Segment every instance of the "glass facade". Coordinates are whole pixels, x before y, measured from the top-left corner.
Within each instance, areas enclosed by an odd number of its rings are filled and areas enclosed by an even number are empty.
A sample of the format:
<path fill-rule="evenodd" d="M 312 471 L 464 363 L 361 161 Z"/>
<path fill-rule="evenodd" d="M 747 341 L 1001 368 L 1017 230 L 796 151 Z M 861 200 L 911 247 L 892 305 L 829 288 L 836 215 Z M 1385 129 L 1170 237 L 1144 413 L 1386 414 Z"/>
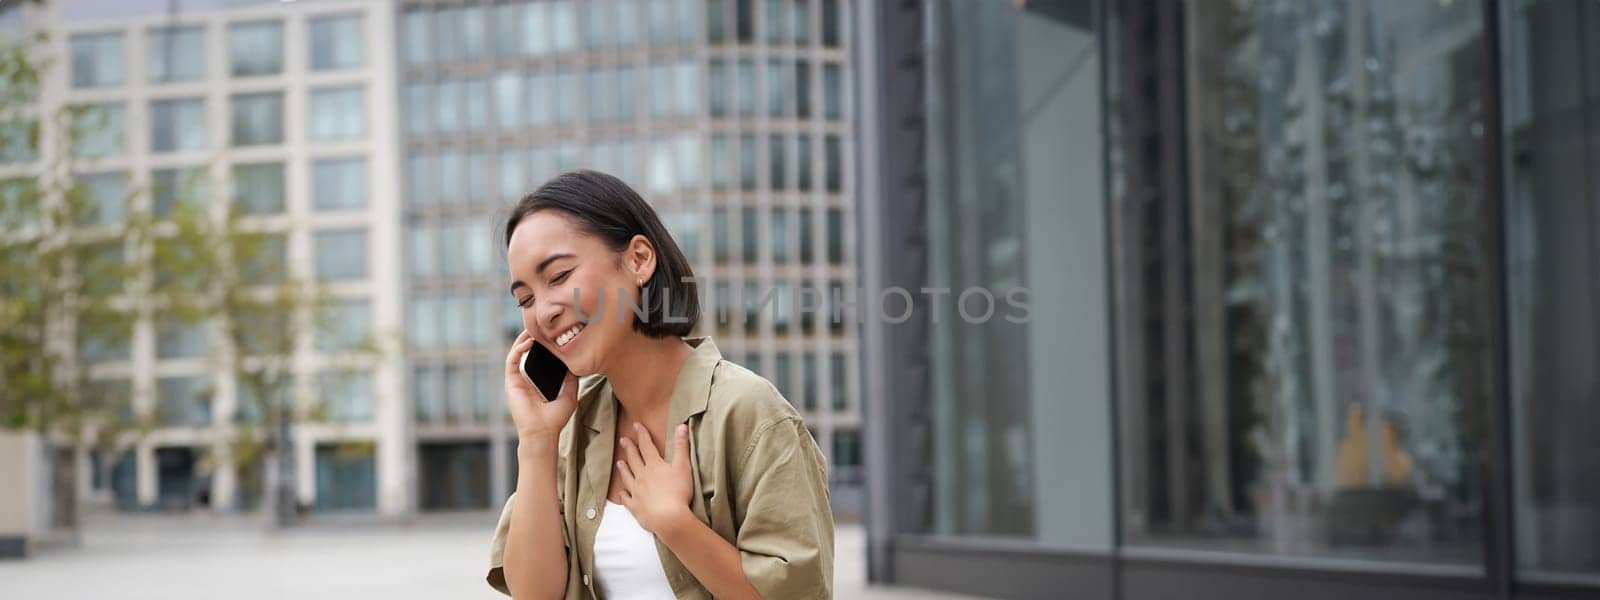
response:
<path fill-rule="evenodd" d="M 146 76 L 151 83 L 169 83 L 193 81 L 204 77 L 204 57 L 204 29 L 196 26 L 154 28 L 149 30 L 146 40 L 148 56 Z"/>

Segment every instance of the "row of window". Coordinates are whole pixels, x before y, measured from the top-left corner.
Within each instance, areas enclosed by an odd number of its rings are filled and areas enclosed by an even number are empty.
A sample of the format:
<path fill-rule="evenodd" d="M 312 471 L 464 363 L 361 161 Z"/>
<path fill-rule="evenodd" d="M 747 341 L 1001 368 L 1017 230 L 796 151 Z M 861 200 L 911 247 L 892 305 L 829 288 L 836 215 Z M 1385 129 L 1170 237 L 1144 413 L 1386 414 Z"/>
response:
<path fill-rule="evenodd" d="M 201 152 L 208 149 L 208 131 L 204 98 L 194 97 L 151 100 L 149 104 L 149 151 L 155 153 Z M 313 142 L 343 142 L 362 139 L 366 134 L 365 87 L 354 85 L 312 89 L 308 98 L 309 114 L 307 136 Z M 234 94 L 230 99 L 230 144 L 234 147 L 279 145 L 284 142 L 284 98 L 281 92 Z M 126 109 L 124 103 L 104 103 L 73 107 L 73 156 L 81 158 L 98 158 L 120 156 L 126 152 Z M 7 158 L 14 156 L 30 161 L 35 154 L 32 150 L 8 150 L 16 141 L 6 141 Z M 36 139 L 37 134 L 17 130 Z"/>
<path fill-rule="evenodd" d="M 781 350 L 766 354 L 752 353 L 746 356 L 741 365 L 769 379 L 782 395 L 797 407 L 809 412 L 817 410 L 820 389 L 818 381 L 823 375 L 819 370 L 819 362 L 824 353 L 814 352 L 793 352 Z M 847 410 L 849 403 L 849 371 L 851 363 L 843 352 L 827 352 L 828 363 L 828 390 L 830 399 L 830 408 L 834 411 Z M 798 362 L 800 384 L 796 385 L 794 368 Z M 770 358 L 770 367 L 764 358 Z"/>
<path fill-rule="evenodd" d="M 338 212 L 362 210 L 367 207 L 367 166 L 365 158 L 358 156 L 316 158 L 310 161 L 312 185 L 311 206 L 315 212 Z M 277 160 L 255 163 L 238 163 L 231 167 L 232 199 L 241 215 L 273 215 L 285 212 L 285 163 Z M 112 225 L 125 223 L 132 197 L 126 171 L 81 173 L 76 178 L 83 190 L 88 208 L 79 222 L 83 225 Z M 195 166 L 152 170 L 151 175 L 152 214 L 158 218 L 169 218 L 179 203 L 205 204 L 209 202 L 212 185 L 204 167 Z M 6 196 L 25 193 L 17 190 L 24 181 L 8 180 L 0 184 Z"/>
<path fill-rule="evenodd" d="M 468 364 L 420 365 L 412 369 L 411 393 L 416 419 L 419 423 L 446 421 L 452 422 L 485 421 L 489 419 L 492 410 L 500 410 L 503 379 L 496 364 L 487 362 Z"/>
<path fill-rule="evenodd" d="M 757 22 L 759 18 L 762 40 L 771 43 L 793 42 L 803 45 L 811 42 L 813 26 L 812 18 L 813 6 L 820 7 L 821 44 L 827 47 L 839 47 L 841 38 L 840 0 L 707 0 L 707 39 L 714 44 L 735 40 L 740 43 L 750 43 L 756 40 Z"/>
<path fill-rule="evenodd" d="M 774 264 L 784 264 L 792 260 L 802 264 L 810 264 L 817 260 L 815 238 L 817 209 L 805 206 L 797 207 L 776 206 L 766 208 L 717 206 L 711 210 L 711 220 L 713 260 L 720 265 L 734 261 L 732 216 L 737 210 L 739 243 L 737 260 L 749 264 L 757 263 L 761 259 L 760 250 L 763 240 L 770 251 L 769 258 Z M 844 265 L 844 214 L 842 208 L 823 208 L 822 228 L 825 234 L 825 259 L 828 264 Z M 678 223 L 683 230 L 674 232 L 686 246 L 685 240 L 698 241 L 699 229 L 694 223 Z M 760 219 L 764 211 L 767 219 Z M 790 227 L 792 214 L 794 227 Z"/>
<path fill-rule="evenodd" d="M 772 134 L 759 138 L 754 134 L 710 136 L 709 156 L 703 157 L 701 134 L 684 133 L 656 136 L 644 144 L 632 138 L 597 139 L 518 148 L 505 148 L 492 155 L 489 151 L 446 149 L 413 152 L 407 159 L 408 198 L 412 207 L 485 203 L 494 206 L 517 199 L 556 174 L 582 167 L 608 172 L 636 185 L 643 192 L 657 195 L 701 190 L 703 161 L 709 161 L 711 189 L 754 191 L 762 176 L 770 190 L 810 192 L 816 187 L 815 151 L 822 150 L 822 187 L 831 194 L 843 191 L 843 148 L 840 136 L 825 135 L 819 148 L 810 134 Z M 758 169 L 758 155 L 765 152 L 765 169 Z"/>
<path fill-rule="evenodd" d="M 206 27 L 200 25 L 155 27 L 145 30 L 147 82 L 157 84 L 197 81 L 206 78 L 206 57 L 210 55 L 205 39 Z M 307 22 L 309 36 L 308 61 L 311 70 L 326 71 L 359 68 L 365 63 L 363 21 L 359 14 L 313 17 Z M 229 72 L 234 78 L 280 74 L 283 70 L 283 21 L 253 21 L 230 24 L 227 28 Z M 74 34 L 71 38 L 72 86 L 79 88 L 116 86 L 127 82 L 123 31 Z"/>
<path fill-rule="evenodd" d="M 689 117 L 699 114 L 700 90 L 698 63 L 690 61 L 659 62 L 637 67 L 630 65 L 541 73 L 502 72 L 491 78 L 447 78 L 430 81 L 415 81 L 406 85 L 406 127 L 411 135 L 448 134 L 572 124 L 579 120 L 580 98 L 586 99 L 583 118 L 590 124 L 634 122 L 641 109 L 638 102 L 640 86 L 649 94 L 647 112 L 652 118 Z M 728 62 L 713 59 L 708 66 L 709 113 L 714 117 L 755 115 L 762 101 L 757 92 L 758 63 L 748 60 L 734 61 L 730 79 Z M 812 117 L 812 62 L 772 60 L 762 63 L 766 82 L 765 113 L 773 117 L 785 117 L 792 106 L 796 118 Z M 831 121 L 843 118 L 843 74 L 841 64 L 829 62 L 821 65 L 823 116 Z"/>
<path fill-rule="evenodd" d="M 372 340 L 370 301 L 363 298 L 336 298 L 322 305 L 314 338 L 316 350 L 326 353 L 357 352 Z M 154 320 L 156 338 L 155 355 L 158 360 L 204 358 L 211 352 L 208 322 L 203 320 L 191 321 L 168 314 L 158 314 Z M 93 330 L 83 329 L 79 331 L 80 357 L 87 363 L 94 364 L 130 360 L 134 316 L 130 314 L 128 318 Z M 246 352 L 256 353 L 260 348 L 246 348 Z M 251 323 L 245 327 L 261 327 L 261 323 Z"/>
<path fill-rule="evenodd" d="M 816 288 L 810 281 L 803 281 L 793 288 L 788 281 L 754 281 L 746 280 L 736 295 L 731 281 L 716 281 L 711 284 L 710 304 L 702 314 L 702 326 L 712 328 L 721 337 L 734 333 L 736 327 L 748 336 L 759 335 L 763 323 L 770 323 L 775 334 L 787 334 L 797 325 L 800 333 L 805 336 L 817 330 L 817 323 L 824 323 L 833 335 L 845 333 L 846 322 L 859 317 L 861 310 L 858 294 L 846 288 L 841 280 L 830 280 L 826 290 Z"/>
<path fill-rule="evenodd" d="M 214 399 L 217 383 L 210 374 L 157 377 L 155 381 L 155 416 L 160 427 L 202 427 L 218 424 L 218 417 L 237 423 L 259 423 L 264 413 L 265 403 L 249 385 L 237 385 L 237 409 L 230 415 L 218 415 L 214 409 Z M 331 370 L 318 373 L 313 377 L 318 409 L 314 416 L 329 422 L 342 423 L 358 423 L 371 421 L 373 415 L 374 399 L 371 372 L 364 370 Z M 105 406 L 119 406 L 125 418 L 132 418 L 132 384 L 128 378 L 109 378 L 92 381 L 91 391 Z"/>
<path fill-rule="evenodd" d="M 656 45 L 690 42 L 696 39 L 702 3 L 698 0 L 587 0 L 580 3 L 573 0 L 526 0 L 517 2 L 410 8 L 401 17 L 401 51 L 404 64 L 415 65 L 483 60 L 491 53 L 500 57 L 534 57 L 575 52 L 581 47 L 593 50 L 611 50 L 634 47 L 645 40 Z M 835 0 L 767 0 L 759 6 L 752 0 L 729 2 L 712 0 L 704 5 L 708 40 L 716 44 L 728 41 L 729 19 L 738 43 L 754 42 L 757 12 L 762 23 L 762 41 L 773 44 L 793 43 L 802 47 L 812 42 L 812 6 L 821 4 L 821 44 L 836 48 L 840 42 L 840 8 Z M 485 32 L 493 29 L 492 47 Z"/>

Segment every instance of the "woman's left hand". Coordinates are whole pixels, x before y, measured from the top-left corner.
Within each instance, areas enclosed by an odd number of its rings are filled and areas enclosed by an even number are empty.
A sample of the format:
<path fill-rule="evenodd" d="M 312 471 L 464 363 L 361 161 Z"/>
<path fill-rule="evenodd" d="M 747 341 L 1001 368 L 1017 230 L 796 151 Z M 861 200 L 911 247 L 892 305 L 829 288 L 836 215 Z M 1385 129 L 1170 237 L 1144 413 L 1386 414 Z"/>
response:
<path fill-rule="evenodd" d="M 624 460 L 617 461 L 617 473 L 623 485 L 623 503 L 644 529 L 658 535 L 692 517 L 689 505 L 692 491 L 692 476 L 688 445 L 688 425 L 679 425 L 674 432 L 672 460 L 668 461 L 660 456 L 646 428 L 642 424 L 633 423 L 635 438 L 622 437 L 619 442 Z"/>

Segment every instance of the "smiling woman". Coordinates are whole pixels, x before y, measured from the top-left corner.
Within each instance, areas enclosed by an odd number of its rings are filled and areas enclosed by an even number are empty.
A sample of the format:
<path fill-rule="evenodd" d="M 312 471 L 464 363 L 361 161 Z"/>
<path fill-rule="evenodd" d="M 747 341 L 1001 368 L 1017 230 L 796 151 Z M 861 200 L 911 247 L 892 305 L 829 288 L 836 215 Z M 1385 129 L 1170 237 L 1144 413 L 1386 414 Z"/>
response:
<path fill-rule="evenodd" d="M 507 401 L 519 437 L 517 492 L 507 501 L 492 543 L 488 582 L 499 591 L 520 596 L 671 598 L 831 597 L 833 531 L 825 459 L 798 414 L 769 381 L 723 358 L 709 337 L 689 337 L 698 322 L 699 304 L 691 267 L 653 209 L 622 180 L 590 170 L 560 174 L 518 202 L 505 224 L 510 290 L 520 309 L 524 330 L 508 352 L 504 376 Z M 545 397 L 522 372 L 522 358 L 536 343 L 549 351 L 568 370 L 555 398 Z M 654 551 L 636 542 L 654 538 Z"/>

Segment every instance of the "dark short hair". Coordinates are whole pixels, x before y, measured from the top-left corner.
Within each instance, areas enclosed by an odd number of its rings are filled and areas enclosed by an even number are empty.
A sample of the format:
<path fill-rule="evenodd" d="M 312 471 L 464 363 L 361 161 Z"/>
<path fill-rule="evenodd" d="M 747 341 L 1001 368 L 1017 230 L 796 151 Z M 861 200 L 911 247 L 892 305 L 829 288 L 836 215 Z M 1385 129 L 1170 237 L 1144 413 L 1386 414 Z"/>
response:
<path fill-rule="evenodd" d="M 653 208 L 633 189 L 617 177 L 593 170 L 576 170 L 555 176 L 517 202 L 505 222 L 505 244 L 508 250 L 512 234 L 521 221 L 535 212 L 551 209 L 560 211 L 572 217 L 588 233 L 598 238 L 610 249 L 617 252 L 623 251 L 634 235 L 643 235 L 654 247 L 657 257 L 656 270 L 641 288 L 644 318 L 635 320 L 634 329 L 651 337 L 687 336 L 694 330 L 700 314 L 699 299 L 691 265 Z"/>

